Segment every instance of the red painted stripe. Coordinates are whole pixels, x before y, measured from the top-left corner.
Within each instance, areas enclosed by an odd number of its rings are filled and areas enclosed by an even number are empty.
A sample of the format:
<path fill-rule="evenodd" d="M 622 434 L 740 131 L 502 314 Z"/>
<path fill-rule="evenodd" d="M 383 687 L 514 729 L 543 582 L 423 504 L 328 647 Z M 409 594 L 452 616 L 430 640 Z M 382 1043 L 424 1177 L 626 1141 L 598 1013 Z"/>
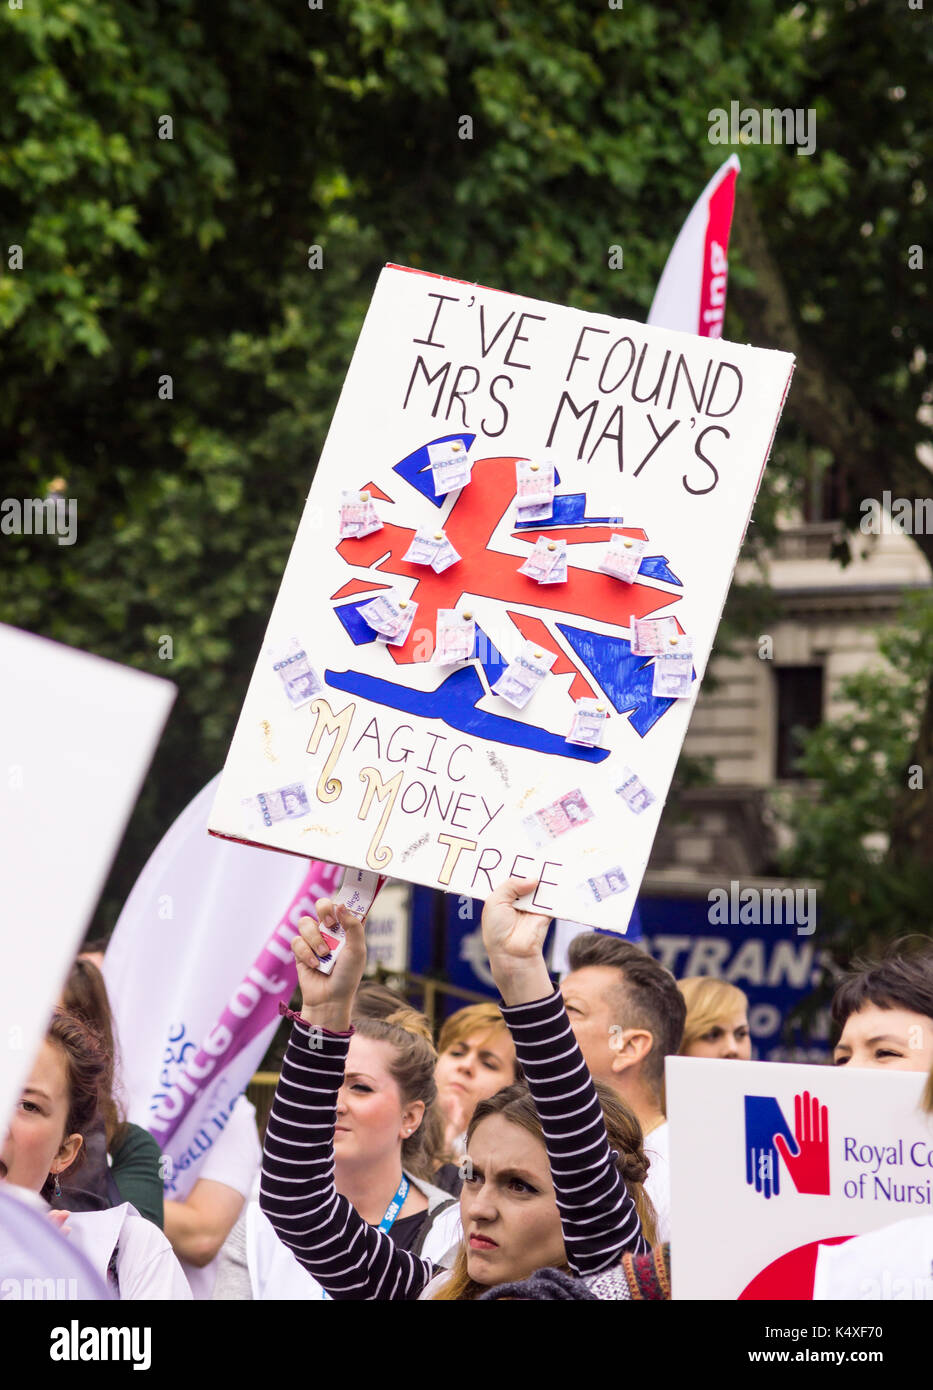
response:
<path fill-rule="evenodd" d="M 364 491 L 369 491 L 374 498 L 385 501 L 394 505 L 394 499 L 381 490 L 377 485 L 372 482 L 368 482 L 359 490 Z"/>
<path fill-rule="evenodd" d="M 647 533 L 641 528 L 618 526 L 611 527 L 596 525 L 572 526 L 552 529 L 545 521 L 537 531 L 527 530 L 512 532 L 513 539 L 530 542 L 533 547 L 538 534 L 546 534 L 549 539 L 553 538 L 566 540 L 568 544 L 593 543 L 600 541 L 608 542 L 613 534 L 620 534 L 647 541 Z"/>
<path fill-rule="evenodd" d="M 377 583 L 370 581 L 353 578 L 331 595 L 331 600 L 350 596 L 357 593 L 389 589 L 391 585 Z"/>
<path fill-rule="evenodd" d="M 525 639 L 550 650 L 556 645 L 552 636 L 544 622 L 532 616 L 507 610 L 508 616 L 516 626 Z M 559 650 L 557 660 L 551 670 L 552 674 L 574 673 L 575 678 L 570 687 L 570 693 L 574 699 L 590 697 L 598 698 L 597 693 L 566 655 Z"/>

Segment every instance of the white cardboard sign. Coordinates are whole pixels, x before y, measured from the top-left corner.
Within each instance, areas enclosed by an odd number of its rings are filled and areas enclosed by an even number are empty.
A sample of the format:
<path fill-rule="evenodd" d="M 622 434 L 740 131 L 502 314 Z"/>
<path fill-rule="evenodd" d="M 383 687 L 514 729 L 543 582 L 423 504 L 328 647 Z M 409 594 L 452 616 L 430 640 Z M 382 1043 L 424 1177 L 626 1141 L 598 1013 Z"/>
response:
<path fill-rule="evenodd" d="M 666 1089 L 670 1125 L 672 1294 L 675 1299 L 811 1299 L 819 1244 L 833 1243 L 933 1211 L 933 1117 L 919 1107 L 926 1075 L 898 1071 L 670 1057 L 666 1059 Z"/>
<path fill-rule="evenodd" d="M 791 356 L 668 331 L 389 266 L 380 276 L 331 426 L 236 730 L 210 821 L 212 833 L 382 872 L 460 894 L 482 897 L 511 873 L 542 878 L 533 905 L 581 923 L 626 930 L 791 375 Z M 598 713 L 599 746 L 569 741 L 580 699 Z M 467 656 L 435 660 L 435 650 L 459 650 Z M 524 652 L 535 672 L 514 665 Z"/>
<path fill-rule="evenodd" d="M 0 1126 L 4 1125 L 37 1050 L 70 963 L 90 919 L 176 692 L 169 682 L 3 625 L 0 629 L 0 687 L 3 711 L 3 746 L 0 755 L 0 859 L 3 900 L 0 939 Z"/>

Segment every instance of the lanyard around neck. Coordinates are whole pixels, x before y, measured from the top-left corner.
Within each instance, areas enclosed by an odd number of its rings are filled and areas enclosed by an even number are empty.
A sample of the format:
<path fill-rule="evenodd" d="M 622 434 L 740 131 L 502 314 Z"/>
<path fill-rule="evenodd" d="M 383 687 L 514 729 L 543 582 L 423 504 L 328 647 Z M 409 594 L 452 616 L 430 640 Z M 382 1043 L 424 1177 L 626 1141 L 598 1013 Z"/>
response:
<path fill-rule="evenodd" d="M 399 1186 L 395 1195 L 387 1208 L 378 1228 L 382 1232 L 389 1232 L 395 1221 L 407 1197 L 410 1185 L 408 1179 L 403 1173 Z"/>
<path fill-rule="evenodd" d="M 377 1229 L 386 1233 L 390 1231 L 407 1197 L 410 1186 L 408 1179 L 403 1173 L 400 1184 Z M 322 1287 L 321 1299 L 329 1301 L 331 1296 Z"/>

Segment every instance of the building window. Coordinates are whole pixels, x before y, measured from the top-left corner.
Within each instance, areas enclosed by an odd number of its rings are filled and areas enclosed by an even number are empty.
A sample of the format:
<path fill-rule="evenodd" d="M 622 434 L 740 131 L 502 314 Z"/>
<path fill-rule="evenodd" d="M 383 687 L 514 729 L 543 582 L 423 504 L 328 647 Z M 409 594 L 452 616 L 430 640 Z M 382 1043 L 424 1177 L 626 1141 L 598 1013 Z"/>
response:
<path fill-rule="evenodd" d="M 796 766 L 801 750 L 798 731 L 815 729 L 823 720 L 823 668 L 819 666 L 788 666 L 776 668 L 777 698 L 776 776 L 778 780 L 800 779 L 805 774 Z"/>
<path fill-rule="evenodd" d="M 847 478 L 843 469 L 834 462 L 828 467 L 811 466 L 803 486 L 802 505 L 801 509 L 804 522 L 810 524 L 836 521 L 845 514 L 848 500 Z"/>

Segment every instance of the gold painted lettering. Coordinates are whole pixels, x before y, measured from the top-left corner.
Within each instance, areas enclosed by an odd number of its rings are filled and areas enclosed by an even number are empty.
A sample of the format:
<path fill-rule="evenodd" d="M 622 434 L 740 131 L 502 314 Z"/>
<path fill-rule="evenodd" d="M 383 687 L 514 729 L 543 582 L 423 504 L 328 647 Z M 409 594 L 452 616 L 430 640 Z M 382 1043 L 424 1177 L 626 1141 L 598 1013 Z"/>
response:
<path fill-rule="evenodd" d="M 385 782 L 376 768 L 368 767 L 361 770 L 359 779 L 367 784 L 362 798 L 358 819 L 365 821 L 369 813 L 374 797 L 386 804 L 367 851 L 366 860 L 368 866 L 375 870 L 383 870 L 393 858 L 393 851 L 387 846 L 380 843 L 400 788 L 404 774 L 403 768 L 389 780 Z"/>
<path fill-rule="evenodd" d="M 311 702 L 310 708 L 317 718 L 307 745 L 307 753 L 316 755 L 323 733 L 336 735 L 335 740 L 318 779 L 316 790 L 317 799 L 323 803 L 330 803 L 339 798 L 342 788 L 342 782 L 332 775 L 348 736 L 356 704 L 351 703 L 336 715 L 327 700 L 318 698 Z"/>
<path fill-rule="evenodd" d="M 465 849 L 476 850 L 478 842 L 443 833 L 438 835 L 438 842 L 447 846 L 447 852 L 444 863 L 438 876 L 439 882 L 445 885 L 449 885 L 460 854 Z"/>

